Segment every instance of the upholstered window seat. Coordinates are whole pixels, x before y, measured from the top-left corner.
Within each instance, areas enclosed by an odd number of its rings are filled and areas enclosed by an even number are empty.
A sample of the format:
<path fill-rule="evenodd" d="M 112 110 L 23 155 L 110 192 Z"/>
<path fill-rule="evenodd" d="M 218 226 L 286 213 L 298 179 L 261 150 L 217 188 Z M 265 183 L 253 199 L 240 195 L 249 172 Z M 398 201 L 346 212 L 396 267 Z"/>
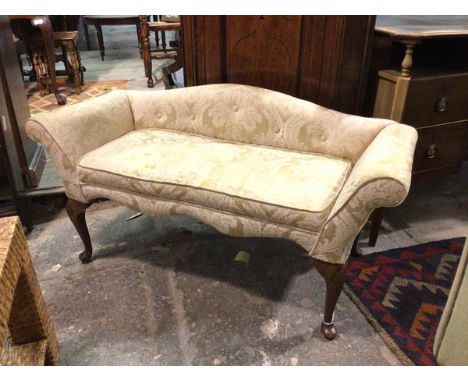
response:
<path fill-rule="evenodd" d="M 343 282 L 341 275 L 355 238 L 375 208 L 396 206 L 404 200 L 409 190 L 414 149 L 417 137 L 416 129 L 389 120 L 365 118 L 343 114 L 276 92 L 243 85 L 222 84 L 163 91 L 115 91 L 104 96 L 29 119 L 26 132 L 35 140 L 44 144 L 58 172 L 62 176 L 68 198 L 68 213 L 85 245 L 85 251 L 79 258 L 84 262 L 91 261 L 92 247 L 85 219 L 85 208 L 96 199 L 107 198 L 142 212 L 159 216 L 171 214 L 188 214 L 227 234 L 237 236 L 276 237 L 292 240 L 304 247 L 327 282 L 327 301 L 322 329 L 327 338 L 333 338 L 336 332 L 330 320 Z"/>

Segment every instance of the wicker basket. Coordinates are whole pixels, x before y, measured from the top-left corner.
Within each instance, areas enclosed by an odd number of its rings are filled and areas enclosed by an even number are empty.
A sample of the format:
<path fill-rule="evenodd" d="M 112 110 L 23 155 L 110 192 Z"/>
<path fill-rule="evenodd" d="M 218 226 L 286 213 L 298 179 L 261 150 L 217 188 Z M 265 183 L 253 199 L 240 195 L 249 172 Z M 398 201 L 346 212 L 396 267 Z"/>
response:
<path fill-rule="evenodd" d="M 58 361 L 58 346 L 52 324 L 47 311 L 32 263 L 21 223 L 18 217 L 0 218 L 0 365 L 55 365 Z"/>

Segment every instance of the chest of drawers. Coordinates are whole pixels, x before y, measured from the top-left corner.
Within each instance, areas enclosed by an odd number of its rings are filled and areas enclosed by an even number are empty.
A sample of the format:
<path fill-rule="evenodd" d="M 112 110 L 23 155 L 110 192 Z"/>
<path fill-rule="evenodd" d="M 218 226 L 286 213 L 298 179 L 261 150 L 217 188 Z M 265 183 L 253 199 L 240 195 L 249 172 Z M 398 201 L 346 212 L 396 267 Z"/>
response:
<path fill-rule="evenodd" d="M 415 153 L 413 172 L 416 176 L 429 174 L 433 175 L 458 172 L 466 152 L 466 143 L 468 136 L 468 73 L 415 78 L 401 77 L 399 73 L 394 70 L 384 70 L 379 72 L 379 81 L 373 115 L 374 117 L 387 118 L 413 126 L 418 130 L 419 138 Z"/>
<path fill-rule="evenodd" d="M 413 126 L 418 130 L 418 138 L 413 165 L 413 180 L 459 172 L 463 161 L 467 157 L 468 133 L 468 16 L 378 16 L 373 38 L 373 45 L 369 76 L 369 83 L 366 100 L 366 115 L 375 117 L 390 119 Z M 368 243 L 375 246 L 382 217 L 382 209 L 374 212 Z"/>
<path fill-rule="evenodd" d="M 373 67 L 370 82 L 370 114 L 374 117 L 386 118 L 410 125 L 418 129 L 419 136 L 413 168 L 415 178 L 428 175 L 441 175 L 459 171 L 467 151 L 468 129 L 468 46 L 468 23 L 450 25 L 430 24 L 430 20 L 424 19 L 426 26 L 414 22 L 414 19 L 409 19 L 402 18 L 389 18 L 380 23 L 378 18 L 375 34 Z"/>

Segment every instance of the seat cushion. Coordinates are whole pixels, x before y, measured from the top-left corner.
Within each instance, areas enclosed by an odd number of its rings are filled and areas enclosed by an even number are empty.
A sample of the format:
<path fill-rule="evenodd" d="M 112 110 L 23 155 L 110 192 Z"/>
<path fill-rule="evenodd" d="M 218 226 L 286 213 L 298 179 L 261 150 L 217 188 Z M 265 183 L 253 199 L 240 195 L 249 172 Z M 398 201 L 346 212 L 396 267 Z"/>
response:
<path fill-rule="evenodd" d="M 84 155 L 79 161 L 78 174 L 81 183 L 115 189 L 198 205 L 309 231 L 318 232 L 323 224 L 350 171 L 350 163 L 342 159 L 309 153 L 298 152 L 262 146 L 230 142 L 173 131 L 154 129 L 144 129 L 131 132 Z"/>

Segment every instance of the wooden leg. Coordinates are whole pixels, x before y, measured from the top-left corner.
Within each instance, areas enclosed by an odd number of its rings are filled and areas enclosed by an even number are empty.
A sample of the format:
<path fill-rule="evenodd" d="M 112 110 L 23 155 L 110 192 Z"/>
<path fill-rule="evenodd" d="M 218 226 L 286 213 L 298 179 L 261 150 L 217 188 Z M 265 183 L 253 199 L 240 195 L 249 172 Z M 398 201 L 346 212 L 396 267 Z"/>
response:
<path fill-rule="evenodd" d="M 165 31 L 161 31 L 162 48 L 164 53 L 167 53 L 167 49 L 166 36 Z"/>
<path fill-rule="evenodd" d="M 72 76 L 74 83 L 76 95 L 81 93 L 81 82 L 80 67 L 77 54 L 77 51 L 74 46 L 70 52 L 71 69 L 72 75 Z"/>
<path fill-rule="evenodd" d="M 155 31 L 155 42 L 156 48 L 159 48 L 160 47 L 159 36 L 159 32 L 157 31 Z"/>
<path fill-rule="evenodd" d="M 52 90 L 54 93 L 58 104 L 63 106 L 66 102 L 66 97 L 59 93 L 57 84 L 56 80 L 55 57 L 55 50 L 53 32 L 52 26 L 50 21 L 48 17 L 44 16 L 38 16 L 31 20 L 33 25 L 40 28 L 45 48 L 45 53 L 47 60 L 48 73 Z"/>
<path fill-rule="evenodd" d="M 321 331 L 324 337 L 329 340 L 333 340 L 336 336 L 337 332 L 333 322 L 333 317 L 336 304 L 341 293 L 344 282 L 344 272 L 345 264 L 338 264 L 330 263 L 315 259 L 313 259 L 314 266 L 320 275 L 325 279 L 326 285 L 326 297 L 323 320 L 321 326 Z"/>
<path fill-rule="evenodd" d="M 138 46 L 140 57 L 140 59 L 143 59 L 142 45 L 141 40 L 140 23 L 137 23 L 136 25 L 136 29 L 138 42 Z"/>
<path fill-rule="evenodd" d="M 149 88 L 153 88 L 154 84 L 152 76 L 152 70 L 151 53 L 149 39 L 149 32 L 148 21 L 146 16 L 140 16 L 140 27 L 143 55 L 145 74 L 147 78 L 147 85 Z"/>
<path fill-rule="evenodd" d="M 76 56 L 78 61 L 79 68 L 80 84 L 83 85 L 84 85 L 84 73 L 86 70 L 87 69 L 83 66 L 82 66 L 80 54 L 78 46 L 75 46 L 74 48 L 76 52 Z"/>
<path fill-rule="evenodd" d="M 179 41 L 179 47 L 175 50 L 177 51 L 177 55 L 174 62 L 169 65 L 162 68 L 163 80 L 166 89 L 172 88 L 175 84 L 173 80 L 172 75 L 183 67 L 183 41 L 181 35 Z"/>
<path fill-rule="evenodd" d="M 37 86 L 40 92 L 40 95 L 43 96 L 45 95 L 45 91 L 43 83 L 44 83 L 42 65 L 40 58 L 40 56 L 38 53 L 34 52 L 32 56 L 33 70 L 34 71 L 37 83 Z"/>
<path fill-rule="evenodd" d="M 61 45 L 62 56 L 62 60 L 64 64 L 65 70 L 70 80 L 72 78 L 71 71 L 71 70 L 67 56 L 67 50 L 66 46 Z"/>
<path fill-rule="evenodd" d="M 67 204 L 67 212 L 84 245 L 84 251 L 80 253 L 79 258 L 82 263 L 88 263 L 92 261 L 92 246 L 90 237 L 86 222 L 85 215 L 86 208 L 89 207 L 90 203 L 85 203 L 77 201 L 72 199 L 68 199 Z"/>
<path fill-rule="evenodd" d="M 101 58 L 102 61 L 104 61 L 105 52 L 104 43 L 103 37 L 102 28 L 101 24 L 97 23 L 95 24 L 97 34 L 98 42 Z"/>
<path fill-rule="evenodd" d="M 86 50 L 89 51 L 91 50 L 89 35 L 88 25 L 85 20 L 83 23 L 84 29 L 84 33 L 86 46 Z"/>
<path fill-rule="evenodd" d="M 373 213 L 371 219 L 371 225 L 369 237 L 369 246 L 375 246 L 378 237 L 379 231 L 383 217 L 383 208 L 377 208 Z"/>
<path fill-rule="evenodd" d="M 17 206 L 17 211 L 22 223 L 26 228 L 26 233 L 30 233 L 33 229 L 33 223 L 31 213 L 32 210 L 31 199 L 27 197 L 19 197 L 16 202 Z"/>
<path fill-rule="evenodd" d="M 358 234 L 355 239 L 353 243 L 353 245 L 350 252 L 350 256 L 353 257 L 358 257 L 362 256 L 362 251 L 358 248 L 358 244 L 359 234 Z"/>

